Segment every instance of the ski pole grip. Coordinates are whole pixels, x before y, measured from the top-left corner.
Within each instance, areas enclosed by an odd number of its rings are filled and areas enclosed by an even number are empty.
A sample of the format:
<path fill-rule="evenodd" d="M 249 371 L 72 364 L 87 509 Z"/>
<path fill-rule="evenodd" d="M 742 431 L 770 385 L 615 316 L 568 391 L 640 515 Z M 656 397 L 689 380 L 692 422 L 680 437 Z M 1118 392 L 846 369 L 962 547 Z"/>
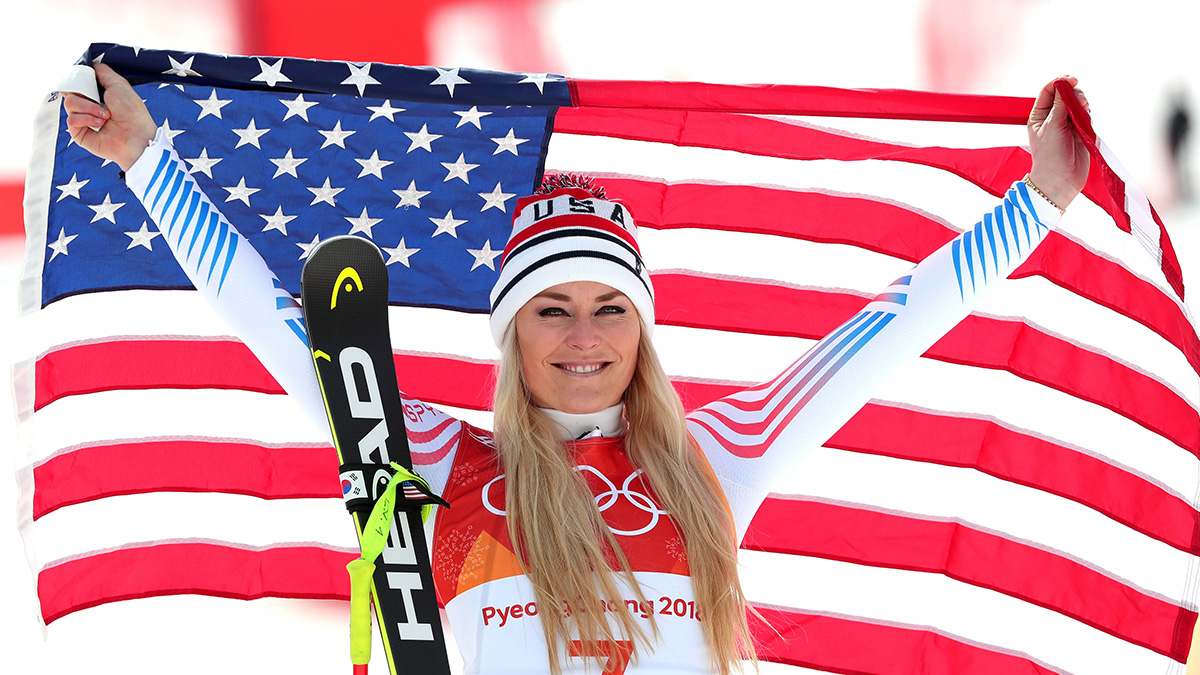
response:
<path fill-rule="evenodd" d="M 374 563 L 359 557 L 346 565 L 351 579 L 350 608 L 351 613 L 350 632 L 351 660 L 355 666 L 369 664 L 371 654 L 372 626 L 371 621 L 370 592 L 371 582 L 375 567 Z"/>

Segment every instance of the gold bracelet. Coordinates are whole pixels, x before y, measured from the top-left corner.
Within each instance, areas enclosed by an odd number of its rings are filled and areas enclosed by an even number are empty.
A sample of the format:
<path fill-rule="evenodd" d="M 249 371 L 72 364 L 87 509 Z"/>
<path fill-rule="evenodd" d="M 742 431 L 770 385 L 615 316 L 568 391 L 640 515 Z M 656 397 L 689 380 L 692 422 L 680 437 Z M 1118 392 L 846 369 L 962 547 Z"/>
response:
<path fill-rule="evenodd" d="M 1032 189 L 1055 208 L 1059 211 L 1060 216 L 1065 214 L 1065 210 L 1060 207 L 1043 192 L 1032 182 L 1028 174 L 1026 174 L 1022 180 L 1028 187 Z"/>

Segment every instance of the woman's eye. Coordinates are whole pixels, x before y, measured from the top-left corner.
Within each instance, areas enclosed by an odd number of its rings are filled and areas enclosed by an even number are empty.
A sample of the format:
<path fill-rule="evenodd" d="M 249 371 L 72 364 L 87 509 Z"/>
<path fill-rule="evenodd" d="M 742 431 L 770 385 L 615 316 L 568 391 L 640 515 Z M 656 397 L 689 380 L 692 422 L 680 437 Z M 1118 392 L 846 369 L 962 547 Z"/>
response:
<path fill-rule="evenodd" d="M 626 309 L 622 307 L 613 305 L 609 305 L 603 307 L 598 310 L 597 314 L 622 314 L 626 312 Z"/>
<path fill-rule="evenodd" d="M 549 317 L 566 316 L 566 312 L 562 308 L 556 307 L 549 307 L 539 311 L 538 315 L 542 317 Z"/>

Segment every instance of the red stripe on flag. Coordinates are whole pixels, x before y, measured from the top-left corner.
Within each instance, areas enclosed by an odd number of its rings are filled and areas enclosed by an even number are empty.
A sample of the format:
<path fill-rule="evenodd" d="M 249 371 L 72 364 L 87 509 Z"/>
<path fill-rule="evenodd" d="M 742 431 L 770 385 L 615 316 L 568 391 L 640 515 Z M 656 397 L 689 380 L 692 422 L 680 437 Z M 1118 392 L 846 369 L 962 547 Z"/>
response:
<path fill-rule="evenodd" d="M 107 603 L 130 599 L 183 594 L 194 594 L 248 600 L 266 597 L 348 600 L 350 584 L 344 567 L 358 553 L 310 545 L 279 545 L 268 547 L 243 547 L 212 541 L 163 541 L 131 546 L 70 559 L 48 565 L 38 575 L 38 591 L 43 619 L 48 624 L 72 612 Z"/>
<path fill-rule="evenodd" d="M 951 363 L 1003 370 L 1108 408 L 1200 455 L 1200 414 L 1168 386 L 1135 369 L 1019 321 L 971 315 L 927 351 L 926 356 Z M 173 388 L 227 388 L 281 394 L 279 386 L 239 341 L 149 341 L 115 340 L 76 345 L 47 353 L 37 361 L 37 409 L 63 396 L 116 389 Z M 659 324 L 817 339 L 827 334 L 870 302 L 860 295 L 791 288 L 775 284 L 722 279 L 696 274 L 662 273 L 653 275 L 658 297 L 656 308 Z M 397 365 L 399 380 L 406 391 L 412 383 L 430 383 L 435 392 L 409 392 L 425 402 L 460 405 L 463 400 L 475 401 L 470 407 L 486 410 L 491 398 L 490 373 L 482 373 L 470 363 L 447 357 L 432 356 Z M 221 369 L 202 367 L 213 358 L 228 359 L 245 367 Z M 789 312 L 761 312 L 762 306 L 789 307 Z"/>
<path fill-rule="evenodd" d="M 1151 214 L 1159 229 L 1159 245 L 1162 261 L 1160 267 L 1168 281 L 1176 292 L 1182 301 L 1185 297 L 1185 291 L 1181 267 L 1173 245 L 1170 239 L 1166 228 L 1153 204 L 1149 204 Z"/>
<path fill-rule="evenodd" d="M 949 414 L 871 403 L 851 419 L 825 445 L 853 451 L 969 468 L 1079 502 L 1160 541 L 1193 554 L 1200 554 L 1200 515 L 1184 500 L 1144 478 L 1095 457 L 988 418 Z M 117 494 L 148 492 L 160 489 L 227 492 L 273 498 L 312 496 L 337 497 L 334 472 L 327 470 L 323 447 L 267 446 L 213 439 L 99 444 L 56 455 L 34 468 L 39 489 L 34 506 L 36 518 L 63 506 Z M 490 362 L 399 352 L 393 356 L 400 376 L 412 384 L 408 393 L 426 402 L 484 410 L 492 399 L 486 384 L 493 368 Z M 747 384 L 676 378 L 673 382 L 689 410 L 744 388 Z M 224 476 L 199 464 L 213 455 L 237 454 L 239 463 L 253 461 L 244 472 Z M 163 363 L 182 360 L 176 354 Z M 179 346 L 196 345 L 196 341 L 184 341 Z M 905 429 L 905 435 L 895 435 L 894 429 Z"/>
<path fill-rule="evenodd" d="M 184 389 L 207 388 L 236 389 L 282 395 L 283 390 L 244 344 L 234 340 L 108 339 L 55 349 L 37 359 L 35 410 L 39 410 L 53 401 L 65 396 L 126 389 L 180 388 Z"/>
<path fill-rule="evenodd" d="M 721 110 L 729 112 L 945 121 L 1024 125 L 1034 102 L 1029 98 L 869 89 L 839 89 L 819 86 L 706 84 L 693 82 L 628 81 L 569 79 L 573 103 L 578 106 L 688 110 Z"/>
<path fill-rule="evenodd" d="M 1078 502 L 1140 532 L 1193 555 L 1200 555 L 1200 513 L 1186 500 L 1142 476 L 1091 455 L 1001 423 L 992 418 L 953 415 L 874 403 L 867 405 L 825 443 L 826 447 L 977 470 L 989 475 Z"/>
<path fill-rule="evenodd" d="M 871 159 L 901 161 L 941 169 L 965 179 L 996 196 L 1003 195 L 1012 183 L 1030 170 L 1029 152 L 1019 148 L 948 148 L 907 146 L 842 134 L 801 123 L 792 123 L 776 119 L 718 112 L 642 110 L 589 108 L 562 108 L 556 115 L 553 128 L 556 133 L 591 135 L 733 151 L 760 156 L 802 160 L 832 159 L 850 161 Z"/>
<path fill-rule="evenodd" d="M 961 177 L 995 196 L 1002 196 L 1011 184 L 1030 170 L 1031 159 L 1028 151 L 1016 147 L 972 148 L 914 147 L 843 134 L 803 124 L 741 114 L 695 110 L 652 110 L 589 108 L 561 108 L 555 116 L 554 129 L 556 133 L 590 135 L 733 151 L 760 156 L 802 160 L 830 159 L 856 161 L 869 159 L 899 161 L 940 169 Z M 1119 223 L 1129 221 L 1122 204 L 1115 203 L 1109 189 L 1094 180 L 1100 162 L 1093 162 L 1093 173 L 1082 193 L 1102 208 Z M 1168 279 L 1174 287 L 1177 279 L 1168 274 Z"/>
<path fill-rule="evenodd" d="M 759 658 L 768 661 L 850 675 L 1008 675 L 1063 675 L 1059 672 L 1027 656 L 998 651 L 923 627 L 892 625 L 756 604 L 759 617 L 749 614 L 751 630 Z"/>
<path fill-rule="evenodd" d="M 936 573 L 979 587 L 987 588 L 1057 612 L 1181 662 L 1186 659 L 1189 644 L 1176 638 L 1196 622 L 1196 613 L 1150 595 L 1058 553 L 989 533 L 960 521 L 935 520 L 844 505 L 778 497 L 767 500 L 757 512 L 742 549 L 818 557 L 871 566 Z"/>
<path fill-rule="evenodd" d="M 755 186 L 702 183 L 669 183 L 597 174 L 610 198 L 628 205 L 640 227 L 659 229 L 695 228 L 781 236 L 816 242 L 848 244 L 916 263 L 956 236 L 956 231 L 927 214 L 905 205 L 858 195 L 805 190 L 778 189 Z"/>
<path fill-rule="evenodd" d="M 18 236 L 24 233 L 23 204 L 25 182 L 23 178 L 16 180 L 0 180 L 0 236 Z"/>
<path fill-rule="evenodd" d="M 468 408 L 476 410 L 489 410 L 492 402 L 495 362 L 454 357 L 433 354 L 393 351 L 393 357 L 397 372 L 398 383 L 403 393 L 414 397 L 426 403 Z"/>
<path fill-rule="evenodd" d="M 924 356 L 957 364 L 1003 370 L 1103 406 L 1165 436 L 1200 457 L 1200 414 L 1168 387 L 1137 370 L 1020 321 L 970 315 L 926 352 Z M 858 295 L 792 288 L 772 283 L 730 280 L 696 274 L 663 273 L 652 275 L 657 295 L 656 311 L 659 324 L 819 339 L 867 305 L 870 299 Z M 787 307 L 787 312 L 763 312 L 761 307 Z"/>
<path fill-rule="evenodd" d="M 1200 339 L 1180 304 L 1149 282 L 1117 263 L 1101 256 L 1059 232 L 1053 230 L 1027 260 L 1009 277 L 1013 279 L 1039 275 L 1062 287 L 1142 324 L 1162 337 L 1180 350 L 1194 370 L 1200 375 Z"/>
<path fill-rule="evenodd" d="M 332 446 L 286 446 L 215 439 L 149 439 L 136 441 L 96 444 L 57 454 L 34 467 L 34 481 L 38 487 L 33 499 L 33 516 L 35 520 L 61 507 L 111 496 L 156 492 L 217 492 L 246 495 L 266 499 L 339 497 L 337 456 Z M 238 467 L 237 471 L 228 471 L 231 466 Z"/>
<path fill-rule="evenodd" d="M 1072 86 L 1064 79 L 1059 79 L 1054 84 L 1058 96 L 1068 108 L 1072 122 L 1089 151 L 1091 163 L 1085 194 L 1102 205 L 1123 231 L 1130 232 L 1132 228 L 1130 216 L 1125 209 L 1129 200 L 1125 182 L 1104 159 L 1097 143 L 1097 136 L 1091 124 L 1090 112 L 1084 108 L 1073 94 Z M 1159 230 L 1159 239 L 1156 243 L 1161 251 L 1160 269 L 1181 300 L 1185 297 L 1181 268 L 1166 230 L 1151 204 L 1151 214 Z"/>
<path fill-rule="evenodd" d="M 1105 407 L 1165 437 L 1196 455 L 1200 455 L 1200 414 L 1169 387 L 1131 367 L 1018 321 L 971 315 L 932 347 L 925 356 L 953 363 L 1004 370 Z M 113 340 L 66 347 L 47 353 L 38 360 L 37 400 L 41 407 L 64 396 L 120 389 L 173 388 L 227 388 L 281 394 L 279 387 L 241 343 L 224 341 L 149 341 Z M 816 339 L 829 332 L 868 303 L 868 299 L 856 295 L 716 279 L 698 275 L 658 274 L 653 277 L 658 294 L 659 324 L 674 325 Z M 487 410 L 491 397 L 491 364 L 430 355 L 396 356 L 398 377 L 410 394 L 426 402 Z M 215 353 L 245 363 L 245 368 L 203 369 L 196 366 Z M 793 309 L 787 313 L 763 314 L 756 309 L 762 304 Z M 143 344 L 162 358 L 146 358 Z M 191 350 L 198 349 L 203 358 L 194 357 Z M 721 317 L 720 326 L 710 319 Z"/>
<path fill-rule="evenodd" d="M 1172 388 L 1136 368 L 1068 340 L 1054 336 L 1022 321 L 971 315 L 966 318 L 924 354 L 928 357 L 957 364 L 1003 370 L 1109 409 L 1163 436 L 1200 457 L 1200 413 Z"/>
<path fill-rule="evenodd" d="M 847 244 L 913 262 L 921 260 L 956 236 L 957 232 L 936 218 L 907 206 L 862 196 L 748 186 L 661 182 L 608 176 L 602 178 L 609 195 L 629 205 L 641 226 L 656 229 L 699 228 L 781 236 L 815 242 Z M 1193 368 L 1200 374 L 1200 339 L 1178 303 L 1147 281 L 1060 232 L 1051 232 L 1041 246 L 1010 277 L 1038 276 L 1146 326 L 1181 350 Z"/>

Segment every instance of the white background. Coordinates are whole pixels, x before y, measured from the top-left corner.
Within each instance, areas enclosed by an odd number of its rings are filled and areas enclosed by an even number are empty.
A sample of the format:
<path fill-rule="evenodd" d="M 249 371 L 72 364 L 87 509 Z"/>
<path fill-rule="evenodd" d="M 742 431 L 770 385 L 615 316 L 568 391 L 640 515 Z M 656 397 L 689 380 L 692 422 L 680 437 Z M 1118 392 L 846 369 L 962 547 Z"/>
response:
<path fill-rule="evenodd" d="M 951 82 L 958 91 L 1030 96 L 1050 77 L 1066 73 L 1078 76 L 1091 101 L 1097 130 L 1138 179 L 1167 222 L 1188 279 L 1199 280 L 1196 206 L 1177 199 L 1166 158 L 1165 123 L 1171 93 L 1179 89 L 1194 107 L 1200 87 L 1200 64 L 1190 3 L 1146 0 L 1138 4 L 1079 0 L 957 1 L 973 12 L 939 44 L 965 59 L 962 74 L 933 76 L 929 17 L 954 10 L 955 3 L 932 0 L 879 0 L 875 2 L 702 1 L 608 0 L 603 3 L 564 0 L 542 4 L 537 15 L 546 30 L 543 46 L 560 72 L 574 77 L 788 83 L 881 88 L 932 88 L 936 82 Z M 345 640 L 345 608 L 342 603 L 263 600 L 248 603 L 210 598 L 160 598 L 112 604 L 69 615 L 50 626 L 46 640 L 36 617 L 34 584 L 16 527 L 16 496 L 13 478 L 0 478 L 0 548 L 0 669 L 7 672 L 211 673 L 211 664 L 224 663 L 230 673 L 246 670 L 256 648 L 313 672 L 347 667 L 343 660 L 329 664 L 305 658 L 310 645 Z M 6 102 L 0 111 L 0 176 L 19 176 L 28 158 L 33 111 L 68 66 L 93 42 L 109 41 L 148 47 L 223 52 L 234 51 L 234 0 L 0 1 L 0 51 L 3 55 Z M 503 35 L 497 34 L 488 12 L 504 11 L 486 2 L 468 2 L 444 12 L 433 21 L 434 64 L 506 69 Z M 15 283 L 22 241 L 0 241 L 0 348 L 5 354 L 15 305 Z M 16 441 L 6 387 L 0 417 L 0 447 L 13 462 Z"/>

